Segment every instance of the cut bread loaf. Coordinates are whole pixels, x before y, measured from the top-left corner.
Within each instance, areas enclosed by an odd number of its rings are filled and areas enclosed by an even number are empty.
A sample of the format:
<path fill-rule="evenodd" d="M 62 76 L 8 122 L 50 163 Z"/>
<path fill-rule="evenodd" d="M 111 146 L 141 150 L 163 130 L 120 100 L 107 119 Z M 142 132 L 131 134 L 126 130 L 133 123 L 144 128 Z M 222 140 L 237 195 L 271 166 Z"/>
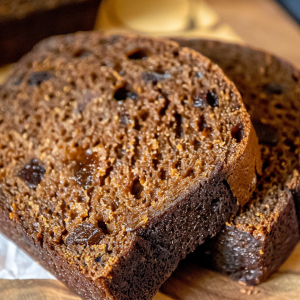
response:
<path fill-rule="evenodd" d="M 298 241 L 299 237 L 295 206 L 299 216 L 300 190 L 299 165 L 300 155 L 300 72 L 289 64 L 270 54 L 244 46 L 213 41 L 201 40 L 182 40 L 178 42 L 183 46 L 188 46 L 206 55 L 220 66 L 229 78 L 234 81 L 242 95 L 245 104 L 249 112 L 262 148 L 263 174 L 258 181 L 257 187 L 250 202 L 242 208 L 236 216 L 230 219 L 221 233 L 200 248 L 196 255 L 201 256 L 201 260 L 205 265 L 229 275 L 235 280 L 240 280 L 250 285 L 260 283 L 279 268 L 289 255 Z"/>
<path fill-rule="evenodd" d="M 1 88 L 0 151 L 1 162 L 0 177 L 0 230 L 19 245 L 58 278 L 85 299 L 150 299 L 183 258 L 207 238 L 216 234 L 231 214 L 236 211 L 238 203 L 242 205 L 249 200 L 256 183 L 256 170 L 260 170 L 260 153 L 256 136 L 240 96 L 233 83 L 226 78 L 220 68 L 196 52 L 179 47 L 175 42 L 138 37 L 120 36 L 108 36 L 95 32 L 49 38 L 40 43 L 16 65 L 15 69 Z"/>
<path fill-rule="evenodd" d="M 81 30 L 92 30 L 94 26 L 99 6 L 101 0 L 0 0 L 0 66 L 9 63 L 14 62 L 27 52 L 39 41 L 55 34 L 64 34 L 74 32 Z"/>

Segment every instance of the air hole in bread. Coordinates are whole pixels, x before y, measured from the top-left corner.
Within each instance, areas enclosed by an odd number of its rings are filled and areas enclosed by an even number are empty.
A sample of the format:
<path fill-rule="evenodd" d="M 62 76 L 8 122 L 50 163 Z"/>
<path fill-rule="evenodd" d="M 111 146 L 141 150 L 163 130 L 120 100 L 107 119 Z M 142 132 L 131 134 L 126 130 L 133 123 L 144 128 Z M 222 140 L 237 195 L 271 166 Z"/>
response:
<path fill-rule="evenodd" d="M 109 180 L 110 173 L 113 171 L 113 167 L 111 166 L 107 168 L 106 171 L 105 175 L 100 178 L 100 186 L 101 186 L 105 185 L 107 180 Z"/>
<path fill-rule="evenodd" d="M 78 50 L 73 53 L 73 57 L 78 58 L 83 58 L 87 57 L 91 55 L 91 52 L 85 49 L 80 49 Z"/>
<path fill-rule="evenodd" d="M 240 143 L 244 138 L 244 128 L 242 124 L 239 124 L 235 126 L 231 129 L 231 134 L 233 138 L 238 142 L 236 143 Z"/>
<path fill-rule="evenodd" d="M 144 188 L 142 184 L 141 184 L 139 179 L 135 179 L 137 180 L 134 180 L 131 190 L 131 194 L 135 196 L 134 197 L 137 199 L 140 199 L 141 197 L 141 193 L 143 192 Z"/>
<path fill-rule="evenodd" d="M 218 96 L 215 92 L 211 91 L 208 91 L 206 98 L 207 101 L 210 106 L 214 107 L 218 107 L 219 105 L 219 100 Z"/>
<path fill-rule="evenodd" d="M 181 115 L 177 113 L 176 112 L 174 116 L 175 118 L 175 130 L 176 138 L 179 139 L 184 137 L 184 130 L 182 126 L 183 124 L 183 119 Z"/>
<path fill-rule="evenodd" d="M 102 221 L 98 221 L 97 224 L 99 229 L 100 228 L 105 234 L 109 233 L 107 227 L 106 223 Z"/>
<path fill-rule="evenodd" d="M 115 90 L 113 97 L 115 100 L 119 101 L 123 101 L 127 99 L 128 98 L 132 98 L 130 99 L 136 100 L 138 96 L 136 92 L 132 91 L 129 85 L 127 84 L 125 84 Z"/>
<path fill-rule="evenodd" d="M 127 57 L 130 59 L 135 60 L 139 60 L 148 58 L 148 53 L 147 53 L 148 51 L 144 49 L 136 49 L 132 51 L 128 53 L 127 52 Z"/>
<path fill-rule="evenodd" d="M 163 106 L 159 112 L 160 116 L 164 116 L 165 115 L 170 103 L 169 99 L 166 97 L 164 97 L 164 102 Z"/>
<path fill-rule="evenodd" d="M 163 169 L 161 169 L 159 174 L 159 178 L 162 180 L 166 180 L 167 176 L 167 172 Z"/>

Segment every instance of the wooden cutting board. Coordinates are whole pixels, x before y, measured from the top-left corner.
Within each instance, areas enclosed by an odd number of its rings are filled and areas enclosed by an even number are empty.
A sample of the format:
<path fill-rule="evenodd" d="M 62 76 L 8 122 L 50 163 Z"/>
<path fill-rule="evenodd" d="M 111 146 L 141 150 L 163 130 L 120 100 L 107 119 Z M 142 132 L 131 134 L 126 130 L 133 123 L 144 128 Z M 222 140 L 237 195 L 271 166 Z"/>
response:
<path fill-rule="evenodd" d="M 202 268 L 188 258 L 181 262 L 179 266 L 169 279 L 165 282 L 158 293 L 153 300 L 241 300 L 245 299 L 250 300 L 300 300 L 300 243 L 299 243 L 287 262 L 281 267 L 279 271 L 272 276 L 265 282 L 255 287 L 249 287 L 241 285 L 220 274 Z M 7 300 L 80 300 L 80 298 L 69 291 L 66 287 L 56 280 L 0 280 L 0 298 Z"/>
<path fill-rule="evenodd" d="M 188 28 L 183 28 L 177 31 L 156 33 L 152 32 L 147 33 L 153 35 L 169 35 L 195 37 L 209 37 L 235 41 L 244 41 L 256 46 L 270 51 L 284 57 L 300 67 L 300 30 L 290 18 L 271 0 L 226 0 L 205 0 L 188 0 L 193 5 L 188 16 L 188 22 L 181 20 L 182 25 L 191 23 Z M 270 279 L 256 287 L 247 287 L 232 281 L 228 278 L 217 273 L 202 268 L 188 258 L 182 262 L 170 278 L 165 283 L 153 300 L 224 300 L 241 300 L 245 299 L 254 300 L 300 300 L 300 242 L 291 256 L 283 266 Z M 0 299 L 11 300 L 70 300 L 81 299 L 56 280 L 38 280 L 0 280 Z M 109 30 L 126 31 L 131 30 L 118 20 L 114 22 L 109 10 L 112 4 L 108 0 L 104 0 L 104 6 L 100 13 L 96 28 Z M 11 65 L 0 69 L 0 85 L 8 73 Z M 280 24 L 280 30 L 277 30 L 276 24 Z M 126 23 L 134 27 L 136 23 Z M 184 13 L 179 17 L 186 18 Z M 146 22 L 145 18 L 142 22 Z"/>

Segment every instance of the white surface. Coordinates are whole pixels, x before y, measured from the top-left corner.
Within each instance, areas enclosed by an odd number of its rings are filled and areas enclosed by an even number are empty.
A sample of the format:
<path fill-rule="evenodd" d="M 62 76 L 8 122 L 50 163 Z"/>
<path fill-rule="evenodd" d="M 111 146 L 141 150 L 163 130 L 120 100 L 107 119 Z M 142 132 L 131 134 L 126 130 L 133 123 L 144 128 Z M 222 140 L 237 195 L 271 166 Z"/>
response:
<path fill-rule="evenodd" d="M 36 263 L 13 243 L 0 234 L 0 279 L 55 279 L 53 276 Z"/>

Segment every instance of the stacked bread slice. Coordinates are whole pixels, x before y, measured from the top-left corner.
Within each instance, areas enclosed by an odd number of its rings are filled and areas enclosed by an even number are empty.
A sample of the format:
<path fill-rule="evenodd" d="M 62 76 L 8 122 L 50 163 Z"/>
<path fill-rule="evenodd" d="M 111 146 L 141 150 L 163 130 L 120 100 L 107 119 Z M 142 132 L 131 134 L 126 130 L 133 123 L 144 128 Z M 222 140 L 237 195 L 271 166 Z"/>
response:
<path fill-rule="evenodd" d="M 260 283 L 279 268 L 281 264 L 285 261 L 299 240 L 299 231 L 296 211 L 299 218 L 300 188 L 300 72 L 290 64 L 270 54 L 246 46 L 205 40 L 179 40 L 180 45 L 190 47 L 202 53 L 210 58 L 220 66 L 228 77 L 233 80 L 241 93 L 245 104 L 249 112 L 261 145 L 263 164 L 263 172 L 258 181 L 257 187 L 249 203 L 240 209 L 236 216 L 231 218 L 226 224 L 222 232 L 199 249 L 196 255 L 200 258 L 203 264 L 228 275 L 235 280 L 239 280 L 250 285 Z"/>

